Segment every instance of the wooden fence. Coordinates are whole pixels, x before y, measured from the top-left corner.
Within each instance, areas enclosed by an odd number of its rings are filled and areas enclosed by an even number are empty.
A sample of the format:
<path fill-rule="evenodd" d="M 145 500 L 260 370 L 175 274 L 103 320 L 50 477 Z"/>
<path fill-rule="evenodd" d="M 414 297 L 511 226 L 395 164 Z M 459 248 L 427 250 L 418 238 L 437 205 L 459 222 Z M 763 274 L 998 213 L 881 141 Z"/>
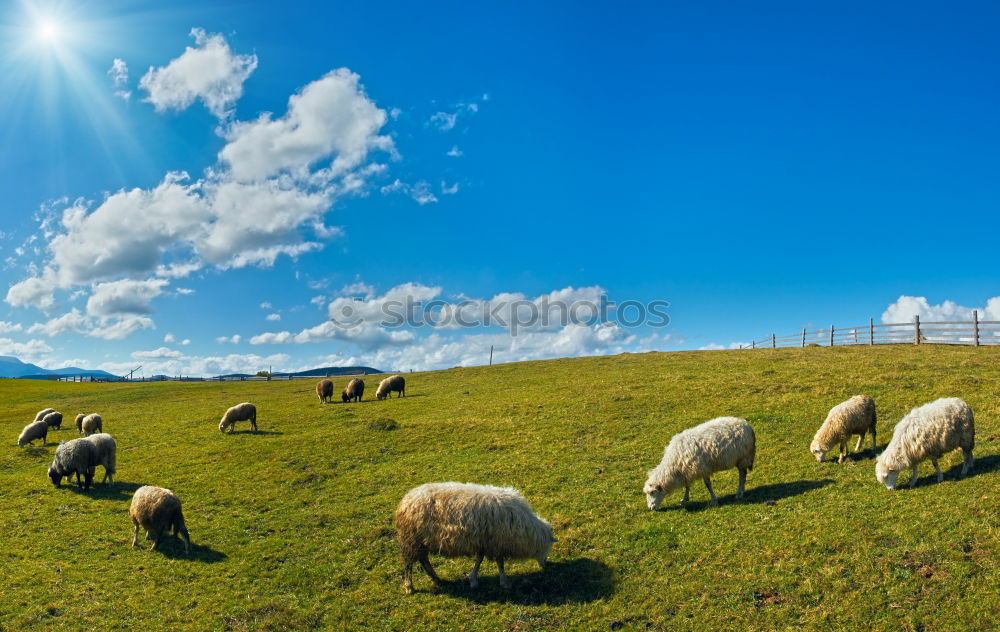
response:
<path fill-rule="evenodd" d="M 756 340 L 747 345 L 742 345 L 740 349 L 783 348 L 792 347 L 897 344 L 944 344 L 977 346 L 1000 345 L 1000 321 L 979 321 L 977 310 L 973 312 L 972 321 L 921 322 L 918 315 L 909 323 L 876 324 L 871 318 L 866 326 L 838 328 L 832 325 L 827 329 L 808 331 L 805 327 L 798 333 L 780 336 L 772 335 L 760 340 Z"/>

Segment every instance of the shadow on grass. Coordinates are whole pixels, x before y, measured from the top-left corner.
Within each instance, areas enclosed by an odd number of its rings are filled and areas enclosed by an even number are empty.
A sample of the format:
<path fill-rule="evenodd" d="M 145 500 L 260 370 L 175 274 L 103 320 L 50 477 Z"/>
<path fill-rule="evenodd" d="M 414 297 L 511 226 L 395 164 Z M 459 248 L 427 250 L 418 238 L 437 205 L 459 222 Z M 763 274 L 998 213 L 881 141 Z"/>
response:
<path fill-rule="evenodd" d="M 835 482 L 832 478 L 818 480 L 804 480 L 746 488 L 743 499 L 736 500 L 735 493 L 731 494 L 718 496 L 720 505 L 733 504 L 756 504 L 774 502 L 821 488 Z M 698 511 L 710 508 L 709 501 L 690 501 L 682 507 L 678 502 L 662 508 L 658 511 L 671 511 L 675 510 Z M 692 495 L 696 492 L 693 486 Z"/>
<path fill-rule="evenodd" d="M 437 591 L 454 597 L 466 599 L 478 604 L 499 603 L 522 605 L 558 605 L 570 603 L 586 603 L 611 596 L 614 591 L 613 571 L 604 563 L 586 557 L 562 562 L 549 562 L 544 570 L 540 569 L 524 574 L 507 574 L 512 587 L 505 589 L 500 586 L 495 566 L 485 561 L 479 577 L 479 586 L 472 590 L 465 578 L 455 581 L 444 581 Z"/>
<path fill-rule="evenodd" d="M 22 449 L 24 454 L 32 457 L 47 456 L 51 453 L 47 448 L 49 446 L 57 446 L 58 442 L 50 442 L 44 445 L 32 444 L 26 446 Z"/>
<path fill-rule="evenodd" d="M 117 481 L 112 485 L 96 482 L 103 478 L 103 473 L 98 473 L 95 477 L 95 481 L 89 490 L 85 491 L 76 484 L 75 477 L 68 483 L 64 481 L 60 489 L 67 489 L 75 493 L 89 497 L 96 500 L 114 500 L 118 501 L 131 499 L 137 489 L 145 485 L 145 483 L 134 483 Z"/>
<path fill-rule="evenodd" d="M 157 551 L 152 551 L 153 554 L 159 553 L 170 559 L 182 560 L 186 560 L 208 564 L 217 563 L 227 559 L 227 555 L 219 551 L 214 550 L 209 547 L 192 542 L 190 548 L 190 555 L 185 555 L 183 541 L 178 537 L 171 535 L 165 535 L 161 540 L 159 547 Z"/>
<path fill-rule="evenodd" d="M 232 432 L 227 432 L 223 434 L 232 435 L 283 435 L 284 433 L 280 431 L 256 430 L 236 430 Z"/>
<path fill-rule="evenodd" d="M 969 478 L 989 473 L 1000 470 L 1000 455 L 996 454 L 981 458 L 976 458 L 973 466 L 969 474 L 964 478 Z M 946 471 L 944 471 L 944 482 L 962 480 L 961 474 L 962 462 L 958 462 Z M 932 485 L 937 484 L 937 478 L 936 473 L 932 473 L 922 477 L 918 477 L 916 487 L 921 487 L 925 485 Z M 906 489 L 909 485 L 908 470 L 900 473 L 900 479 L 897 485 L 901 488 Z M 918 469 L 924 464 L 918 465 Z"/>

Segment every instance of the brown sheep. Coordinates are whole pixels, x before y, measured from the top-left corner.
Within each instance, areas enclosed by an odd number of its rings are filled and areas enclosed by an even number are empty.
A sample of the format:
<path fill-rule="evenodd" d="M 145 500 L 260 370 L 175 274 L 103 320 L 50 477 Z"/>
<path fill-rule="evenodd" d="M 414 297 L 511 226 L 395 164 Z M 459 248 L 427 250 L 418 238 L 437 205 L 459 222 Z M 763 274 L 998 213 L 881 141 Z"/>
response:
<path fill-rule="evenodd" d="M 382 400 L 389 396 L 393 392 L 398 392 L 397 397 L 405 397 L 405 378 L 399 375 L 393 375 L 382 380 L 380 383 L 376 392 L 376 399 Z"/>
<path fill-rule="evenodd" d="M 134 526 L 132 547 L 137 547 L 140 527 L 146 530 L 146 540 L 154 540 L 150 550 L 156 550 L 163 535 L 172 528 L 175 536 L 179 535 L 184 543 L 186 556 L 190 551 L 190 538 L 182 513 L 180 500 L 171 490 L 148 485 L 139 488 L 134 495 L 129 510 L 129 514 Z"/>
<path fill-rule="evenodd" d="M 351 401 L 360 402 L 363 396 L 365 386 L 364 381 L 358 378 L 355 378 L 350 381 L 345 389 L 342 393 L 342 402 L 347 403 Z"/>
<path fill-rule="evenodd" d="M 334 390 L 334 386 L 332 381 L 328 379 L 320 380 L 316 385 L 316 392 L 321 403 L 330 403 L 332 400 Z"/>
<path fill-rule="evenodd" d="M 220 432 L 225 432 L 228 426 L 230 434 L 235 430 L 235 423 L 238 421 L 245 421 L 249 420 L 253 432 L 257 432 L 256 415 L 256 408 L 252 403 L 244 402 L 228 409 L 221 420 L 219 427 Z"/>

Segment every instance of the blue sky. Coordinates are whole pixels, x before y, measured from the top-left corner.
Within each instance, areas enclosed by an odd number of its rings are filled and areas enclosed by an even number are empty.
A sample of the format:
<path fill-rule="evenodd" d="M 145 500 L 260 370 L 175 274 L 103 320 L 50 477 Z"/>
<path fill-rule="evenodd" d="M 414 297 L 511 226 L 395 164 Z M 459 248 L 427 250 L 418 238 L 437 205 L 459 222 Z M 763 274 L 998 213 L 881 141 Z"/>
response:
<path fill-rule="evenodd" d="M 318 3 L 17 0 L 0 6 L 0 257 L 6 301 L 0 309 L 0 352 L 51 367 L 73 364 L 119 371 L 142 363 L 145 373 L 212 373 L 359 363 L 398 371 L 486 363 L 491 343 L 499 360 L 722 346 L 806 326 L 853 325 L 875 320 L 966 316 L 971 308 L 1000 321 L 993 228 L 999 199 L 998 7 L 985 3 L 857 3 L 807 6 L 801 3 L 639 3 L 629 6 L 569 3 Z M 628 328 L 611 322 L 527 327 L 513 339 L 503 327 L 385 327 L 369 319 L 355 328 L 332 327 L 329 318 L 346 305 L 370 315 L 401 295 L 444 302 L 592 300 L 605 293 L 612 302 L 669 300 L 669 326 Z"/>

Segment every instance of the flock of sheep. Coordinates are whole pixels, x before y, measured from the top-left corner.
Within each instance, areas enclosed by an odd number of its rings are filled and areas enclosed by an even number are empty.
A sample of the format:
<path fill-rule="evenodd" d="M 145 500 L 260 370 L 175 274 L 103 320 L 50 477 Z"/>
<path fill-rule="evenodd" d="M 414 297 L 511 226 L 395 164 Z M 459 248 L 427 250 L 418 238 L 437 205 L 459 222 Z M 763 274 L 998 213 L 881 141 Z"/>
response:
<path fill-rule="evenodd" d="M 103 418 L 95 413 L 89 415 L 79 414 L 76 418 L 76 428 L 83 437 L 59 443 L 47 474 L 55 487 L 59 488 L 64 478 L 71 479 L 75 474 L 77 485 L 87 491 L 92 486 L 96 467 L 101 465 L 105 471 L 103 482 L 113 486 L 116 469 L 117 443 L 110 434 L 103 433 Z M 150 550 L 156 550 L 163 536 L 171 530 L 184 541 L 186 555 L 190 552 L 190 537 L 184 521 L 179 498 L 169 489 L 147 485 L 139 488 L 133 496 L 129 511 L 134 527 L 132 546 L 137 547 L 140 527 L 146 531 L 146 540 L 154 540 Z M 50 428 L 61 429 L 63 415 L 51 407 L 38 412 L 33 422 L 24 427 L 18 439 L 18 446 L 22 448 L 40 439 L 45 446 Z M 257 409 L 253 403 L 243 402 L 227 409 L 219 424 L 219 432 L 234 432 L 236 422 L 249 421 L 253 432 L 257 431 Z M 405 396 L 405 379 L 397 374 L 381 380 L 375 396 L 381 401 L 394 391 L 398 397 Z M 349 382 L 342 395 L 343 402 L 361 401 L 364 391 L 364 381 L 356 378 Z M 322 403 L 332 400 L 333 383 L 326 378 L 317 384 L 316 391 Z"/>
<path fill-rule="evenodd" d="M 504 570 L 504 560 L 535 559 L 543 569 L 555 539 L 551 525 L 536 515 L 524 497 L 516 489 L 466 483 L 428 483 L 412 489 L 402 498 L 395 512 L 395 524 L 403 565 L 403 590 L 412 593 L 412 566 L 417 561 L 436 585 L 441 581 L 430 564 L 429 553 L 450 557 L 475 557 L 474 566 L 468 578 L 471 587 L 476 588 L 481 561 L 488 558 L 497 564 L 501 586 L 509 585 Z M 649 471 L 643 490 L 649 510 L 657 510 L 669 491 L 684 487 L 682 505 L 688 502 L 691 483 L 703 480 L 714 507 L 719 503 L 710 481 L 713 473 L 736 468 L 739 474 L 736 499 L 743 497 L 747 473 L 753 469 L 757 437 L 747 420 L 721 416 L 673 435 L 658 466 Z M 947 453 L 961 447 L 964 458 L 961 476 L 965 476 L 973 465 L 974 425 L 972 409 L 960 398 L 943 398 L 911 410 L 894 428 L 892 439 L 875 461 L 875 478 L 889 489 L 896 489 L 899 472 L 912 468 L 909 487 L 916 485 L 918 464 L 929 459 L 935 468 L 939 482 L 944 479 L 937 460 Z M 92 485 L 96 465 L 104 466 L 107 484 L 113 484 L 116 464 L 116 442 L 104 429 L 100 415 L 80 415 L 76 419 L 77 429 L 84 437 L 60 443 L 48 472 L 55 487 L 74 474 L 85 491 Z M 871 433 L 873 452 L 876 446 L 876 412 L 874 400 L 866 395 L 857 395 L 832 408 L 813 438 L 809 450 L 821 462 L 829 450 L 839 447 L 839 464 L 846 459 L 849 438 L 859 435 L 854 450 L 858 452 L 866 434 Z M 146 485 L 135 491 L 129 511 L 134 527 L 133 546 L 138 546 L 139 527 L 146 530 L 146 540 L 153 540 L 153 551 L 169 529 L 182 538 L 187 554 L 191 545 L 178 497 L 168 489 Z M 22 447 L 40 438 L 45 443 L 49 428 L 60 428 L 63 415 L 51 408 L 40 411 L 33 422 L 24 428 L 17 444 Z M 233 432 L 236 422 L 248 421 L 256 432 L 256 407 L 247 401 L 226 410 L 218 430 Z M 394 392 L 405 397 L 405 378 L 396 374 L 381 380 L 375 396 L 380 401 Z M 343 402 L 362 401 L 364 381 L 352 378 L 342 393 Z M 332 401 L 334 383 L 324 379 L 315 386 L 321 403 Z"/>
<path fill-rule="evenodd" d="M 543 569 L 553 542 L 557 541 L 548 522 L 538 517 L 516 489 L 452 482 L 423 484 L 407 493 L 396 509 L 395 523 L 403 564 L 403 590 L 412 593 L 412 566 L 417 561 L 436 585 L 441 583 L 429 560 L 430 553 L 451 557 L 475 557 L 475 563 L 468 578 L 471 588 L 477 586 L 480 564 L 486 557 L 496 562 L 502 587 L 508 584 L 504 571 L 505 559 L 535 559 Z M 656 511 L 669 491 L 684 487 L 682 505 L 689 501 L 690 485 L 701 479 L 711 496 L 710 506 L 719 504 L 710 481 L 713 473 L 736 468 L 739 474 L 736 499 L 743 497 L 747 473 L 753 468 L 756 451 L 756 436 L 748 421 L 734 417 L 719 417 L 673 435 L 658 466 L 649 472 L 644 488 L 648 509 Z M 909 487 L 916 485 L 918 463 L 929 459 L 934 465 L 939 483 L 944 478 L 937 461 L 942 455 L 961 447 L 965 459 L 960 476 L 965 476 L 973 465 L 974 427 L 972 409 L 959 398 L 943 398 L 912 410 L 895 426 L 892 439 L 875 462 L 876 479 L 890 489 L 895 489 L 900 470 L 913 469 Z M 866 434 L 871 433 L 874 451 L 876 416 L 874 400 L 867 395 L 858 395 L 832 408 L 809 447 L 818 462 L 834 447 L 840 446 L 839 463 L 844 463 L 849 438 L 860 435 L 854 451 L 858 450 Z"/>

